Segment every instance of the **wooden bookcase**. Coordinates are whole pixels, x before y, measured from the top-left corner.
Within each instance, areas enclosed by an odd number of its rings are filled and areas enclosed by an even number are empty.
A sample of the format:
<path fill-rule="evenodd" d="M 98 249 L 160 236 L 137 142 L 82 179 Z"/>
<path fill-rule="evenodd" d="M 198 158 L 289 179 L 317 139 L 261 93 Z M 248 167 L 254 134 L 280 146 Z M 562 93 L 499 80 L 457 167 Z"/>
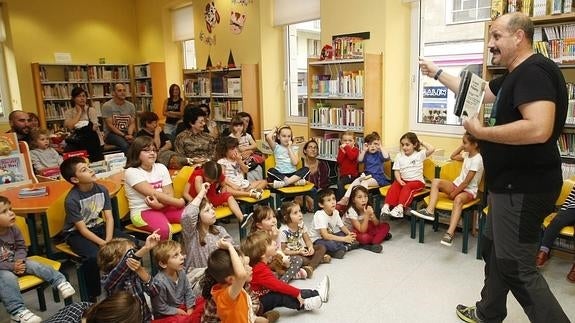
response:
<path fill-rule="evenodd" d="M 168 91 L 166 83 L 165 70 L 165 64 L 162 62 L 149 62 L 151 63 L 140 64 L 136 64 L 133 66 L 134 84 L 134 103 L 137 112 L 150 111 L 155 112 L 163 120 L 163 102 L 168 96 Z"/>
<path fill-rule="evenodd" d="M 73 88 L 77 86 L 84 88 L 89 93 L 90 104 L 100 113 L 101 104 L 112 98 L 113 85 L 117 83 L 124 83 L 128 92 L 128 99 L 132 98 L 132 79 L 129 65 L 125 64 L 52 64 L 32 63 L 32 72 L 37 109 L 41 127 L 56 131 L 63 127 L 65 112 L 73 107 L 70 95 Z"/>
<path fill-rule="evenodd" d="M 257 64 L 243 64 L 239 67 L 226 69 L 196 70 L 183 70 L 183 76 L 184 84 L 182 88 L 184 96 L 188 103 L 195 104 L 206 103 L 210 105 L 211 113 L 211 118 L 217 122 L 221 130 L 229 125 L 231 118 L 238 112 L 242 111 L 250 114 L 254 123 L 254 127 L 253 131 L 254 139 L 260 139 L 261 110 L 259 104 L 259 89 L 258 68 Z"/>
<path fill-rule="evenodd" d="M 573 40 L 563 36 L 556 40 L 550 40 L 544 29 L 547 27 L 559 27 L 555 30 L 559 30 L 563 26 L 571 25 L 575 29 L 575 13 L 567 13 L 563 14 L 531 17 L 535 27 L 534 44 L 535 52 L 539 52 L 544 55 L 555 61 L 561 70 L 568 84 L 569 100 L 568 113 L 563 133 L 559 139 L 558 146 L 561 152 L 563 161 L 564 179 L 575 175 L 575 55 L 571 54 L 565 44 L 570 43 L 573 45 Z M 489 28 L 492 22 L 487 22 L 485 29 L 484 66 L 483 71 L 484 79 L 489 80 L 501 75 L 507 70 L 503 67 L 491 65 L 491 54 L 487 46 L 489 39 Z M 484 112 L 484 120 L 488 120 L 490 113 L 490 105 L 485 105 Z M 565 46 L 565 51 L 560 50 Z M 560 31 L 561 36 L 564 31 Z"/>
<path fill-rule="evenodd" d="M 356 143 L 360 148 L 363 144 L 364 134 L 374 131 L 381 132 L 383 103 L 382 97 L 383 67 L 383 54 L 364 54 L 364 58 L 337 60 L 320 60 L 309 58 L 308 63 L 308 98 L 309 138 L 315 138 L 319 144 L 320 154 L 319 158 L 332 161 L 336 160 L 339 143 L 339 137 L 343 131 L 355 131 Z"/>

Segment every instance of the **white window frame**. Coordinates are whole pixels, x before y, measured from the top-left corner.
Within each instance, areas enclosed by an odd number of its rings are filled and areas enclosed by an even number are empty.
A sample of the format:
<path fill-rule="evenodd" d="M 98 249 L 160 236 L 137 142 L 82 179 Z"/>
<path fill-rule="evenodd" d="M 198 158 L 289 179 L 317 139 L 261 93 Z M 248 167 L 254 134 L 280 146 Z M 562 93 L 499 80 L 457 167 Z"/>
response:
<path fill-rule="evenodd" d="M 290 46 L 296 46 L 295 50 L 297 54 L 297 31 L 293 34 L 290 35 L 290 25 L 284 25 L 284 52 L 285 56 L 284 63 L 284 73 L 285 77 L 283 87 L 284 85 L 285 101 L 285 121 L 292 124 L 297 124 L 308 125 L 308 116 L 296 116 L 291 114 L 292 107 L 292 103 L 295 99 L 296 103 L 295 106 L 299 106 L 299 100 L 297 88 L 298 88 L 298 73 L 302 71 L 297 68 L 298 64 L 298 56 L 292 58 L 290 54 Z M 291 64 L 295 64 L 296 68 L 292 70 L 290 68 Z M 309 48 L 305 53 L 309 55 Z M 308 106 L 305 112 L 309 112 L 309 108 Z M 306 94 L 306 106 L 307 104 L 307 92 Z M 296 41 L 290 41 L 291 38 Z M 320 48 L 318 52 L 322 52 Z M 307 62 L 305 66 L 307 67 Z M 307 82 L 306 78 L 305 82 Z"/>
<path fill-rule="evenodd" d="M 187 39 L 189 40 L 185 40 L 181 41 L 182 53 L 182 60 L 183 68 L 186 69 L 196 69 L 197 67 L 197 59 L 195 49 L 195 39 Z M 192 47 L 191 56 L 190 58 L 186 50 L 186 43 L 188 43 L 191 42 L 191 49 Z M 192 62 L 189 61 L 191 58 Z"/>
<path fill-rule="evenodd" d="M 446 12 L 445 14 L 446 24 L 458 24 L 474 22 L 485 21 L 490 19 L 490 17 L 484 18 L 477 18 L 477 14 L 475 18 L 476 19 L 472 19 L 463 21 L 453 21 L 453 1 L 456 1 L 454 0 L 446 0 L 446 7 L 445 5 Z M 475 0 L 476 2 L 475 10 L 479 9 L 478 5 L 480 0 Z M 466 1 L 470 1 L 468 0 L 457 0 L 461 2 Z M 484 7 L 486 8 L 490 8 L 490 6 L 488 7 Z M 463 11 L 465 10 L 460 10 Z"/>
<path fill-rule="evenodd" d="M 414 1 L 410 3 L 412 8 L 411 15 L 411 26 L 412 26 L 410 38 L 411 47 L 410 56 L 410 76 L 409 115 L 409 125 L 412 130 L 422 134 L 439 135 L 450 137 L 460 137 L 465 131 L 462 125 L 436 124 L 422 123 L 418 122 L 418 115 L 420 108 L 420 104 L 423 96 L 419 88 L 419 86 L 425 76 L 421 75 L 418 63 L 419 57 L 423 55 L 420 42 L 420 34 L 421 30 L 420 19 L 421 6 L 420 1 Z"/>

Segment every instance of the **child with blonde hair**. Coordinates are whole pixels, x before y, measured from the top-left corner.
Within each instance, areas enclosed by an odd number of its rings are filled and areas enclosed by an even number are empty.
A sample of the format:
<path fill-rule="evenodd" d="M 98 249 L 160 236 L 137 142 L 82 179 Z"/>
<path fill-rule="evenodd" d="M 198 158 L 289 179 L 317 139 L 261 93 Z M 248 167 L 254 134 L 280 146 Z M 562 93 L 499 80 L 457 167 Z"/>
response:
<path fill-rule="evenodd" d="M 171 240 L 167 240 L 159 243 L 153 250 L 155 260 L 160 271 L 155 275 L 152 282 L 159 293 L 152 300 L 152 304 L 154 319 L 154 323 L 168 323 L 189 321 L 194 306 L 195 298 L 189 285 L 184 268 L 184 262 L 185 256 L 182 252 L 181 243 Z"/>
<path fill-rule="evenodd" d="M 459 176 L 453 182 L 443 179 L 433 179 L 430 194 L 430 201 L 428 206 L 417 211 L 412 210 L 411 213 L 421 218 L 433 221 L 435 218 L 435 207 L 438 200 L 439 192 L 443 192 L 449 195 L 449 198 L 453 200 L 453 208 L 451 214 L 450 223 L 446 232 L 440 241 L 442 245 L 451 246 L 455 233 L 458 224 L 461 216 L 463 205 L 476 198 L 480 181 L 483 175 L 483 164 L 482 157 L 480 153 L 477 139 L 467 131 L 462 138 L 462 143 L 451 155 L 452 160 L 463 161 L 463 165 Z"/>
<path fill-rule="evenodd" d="M 152 298 L 158 294 L 157 288 L 151 283 L 152 277 L 145 268 L 141 264 L 142 257 L 157 245 L 160 240 L 160 237 L 156 230 L 146 238 L 144 246 L 137 251 L 133 242 L 123 238 L 115 238 L 105 244 L 100 250 L 98 256 L 98 264 L 102 273 L 102 285 L 108 296 L 122 290 L 128 291 L 138 298 L 145 322 L 150 322 L 152 318 L 151 312 L 147 304 L 144 293 L 146 293 Z"/>
<path fill-rule="evenodd" d="M 224 192 L 229 192 L 235 197 L 252 197 L 259 200 L 262 196 L 263 189 L 267 187 L 267 180 L 260 180 L 250 181 L 243 176 L 249 172 L 249 167 L 244 161 L 238 149 L 239 144 L 237 139 L 233 137 L 222 137 L 216 146 L 216 153 L 217 163 L 222 166 L 226 180 L 222 188 Z"/>
<path fill-rule="evenodd" d="M 34 275 L 49 283 L 54 288 L 58 289 L 65 299 L 75 294 L 75 290 L 67 280 L 63 274 L 49 266 L 32 260 L 27 260 L 27 248 L 22 233 L 15 224 L 16 216 L 12 210 L 10 200 L 4 196 L 0 196 L 0 301 L 4 304 L 12 322 L 29 322 L 31 323 L 42 322 L 42 319 L 26 308 L 20 289 L 18 282 L 18 276 L 25 275 Z"/>
<path fill-rule="evenodd" d="M 288 267 L 284 274 L 281 275 L 280 279 L 286 283 L 294 279 L 305 279 L 309 277 L 313 274 L 313 269 L 310 267 L 302 267 L 303 263 L 303 258 L 297 255 L 289 256 L 283 253 L 281 247 L 280 234 L 277 225 L 277 219 L 275 210 L 268 206 L 264 205 L 255 208 L 253 214 L 253 220 L 251 228 L 251 232 L 262 231 L 266 232 L 275 243 L 277 257 L 280 257 L 285 267 Z"/>
<path fill-rule="evenodd" d="M 355 143 L 355 134 L 349 130 L 341 134 L 339 147 L 337 157 L 337 163 L 339 172 L 338 183 L 338 198 L 341 198 L 345 192 L 345 185 L 350 184 L 353 180 L 357 178 L 359 174 L 358 169 L 358 162 L 359 150 Z"/>
<path fill-rule="evenodd" d="M 279 317 L 279 313 L 272 311 L 264 313 L 263 316 L 257 316 L 260 308 L 259 300 L 255 296 L 256 302 L 253 302 L 252 297 L 245 288 L 252 279 L 252 269 L 249 264 L 249 258 L 242 255 L 238 252 L 230 242 L 221 239 L 218 243 L 219 249 L 213 251 L 210 255 L 208 261 L 208 265 L 202 283 L 202 295 L 206 300 L 206 305 L 202 319 L 202 322 L 212 322 L 213 313 L 213 309 L 211 305 L 215 305 L 215 313 L 220 321 L 224 323 L 246 323 L 256 322 L 260 323 L 275 322 Z"/>
<path fill-rule="evenodd" d="M 309 168 L 305 167 L 305 166 L 299 169 L 296 168 L 299 162 L 299 157 L 293 146 L 293 137 L 291 128 L 288 126 L 283 126 L 279 128 L 275 128 L 265 136 L 266 140 L 273 152 L 275 160 L 275 167 L 268 169 L 268 181 L 275 188 L 279 188 L 292 185 L 301 186 L 306 185 L 305 177 L 309 174 Z"/>
<path fill-rule="evenodd" d="M 206 197 L 215 207 L 226 204 L 241 223 L 244 219 L 244 215 L 233 195 L 229 192 L 223 191 L 223 187 L 229 183 L 229 179 L 225 176 L 221 165 L 214 161 L 207 161 L 200 167 L 196 167 L 193 171 L 185 185 L 183 195 L 184 199 L 189 202 L 196 196 L 202 187 L 203 183 L 209 183 L 210 185 L 206 193 Z"/>
<path fill-rule="evenodd" d="M 378 220 L 372 207 L 369 203 L 369 194 L 367 189 L 360 185 L 351 190 L 350 203 L 344 217 L 344 223 L 349 230 L 353 231 L 356 235 L 356 239 L 362 248 L 369 250 L 376 253 L 380 253 L 382 249 L 381 243 L 385 240 L 391 239 L 390 228 L 389 224 Z"/>
<path fill-rule="evenodd" d="M 260 312 L 266 312 L 278 306 L 301 310 L 315 310 L 321 308 L 323 302 L 328 302 L 329 284 L 329 277 L 324 277 L 315 290 L 303 289 L 296 288 L 276 278 L 276 277 L 267 265 L 271 258 L 275 255 L 277 251 L 275 243 L 267 233 L 258 231 L 249 235 L 242 243 L 241 249 L 244 254 L 249 257 L 249 263 L 253 270 L 251 286 L 254 293 L 258 295 L 261 305 Z"/>
<path fill-rule="evenodd" d="M 389 184 L 389 180 L 384 173 L 384 162 L 389 159 L 389 153 L 381 148 L 381 137 L 377 132 L 373 132 L 365 137 L 365 142 L 363 148 L 358 156 L 358 161 L 364 163 L 364 172 L 350 184 L 342 199 L 337 203 L 344 206 L 348 204 L 350 195 L 353 188 L 358 185 L 368 188 L 371 186 L 384 186 Z"/>
<path fill-rule="evenodd" d="M 309 265 L 313 271 L 318 267 L 320 263 L 330 263 L 331 257 L 327 255 L 325 246 L 318 244 L 313 244 L 309 236 L 308 230 L 303 220 L 303 215 L 300 206 L 294 202 L 284 202 L 281 207 L 280 211 L 284 224 L 280 227 L 279 232 L 281 247 L 283 253 L 290 256 L 295 255 L 300 255 L 303 259 L 303 268 Z"/>
<path fill-rule="evenodd" d="M 425 187 L 425 180 L 423 176 L 423 161 L 433 153 L 435 149 L 431 144 L 420 141 L 415 133 L 411 132 L 406 132 L 400 139 L 400 151 L 396 156 L 394 161 L 393 168 L 395 179 L 388 191 L 384 204 L 381 210 L 381 215 L 389 215 L 396 218 L 402 218 L 404 214 L 404 207 L 409 206 L 413 198 L 414 193 L 421 190 Z M 394 208 L 390 211 L 391 205 Z"/>
<path fill-rule="evenodd" d="M 31 132 L 31 137 L 32 149 L 30 152 L 30 157 L 35 173 L 41 175 L 43 174 L 45 170 L 53 168 L 56 170 L 63 161 L 63 158 L 54 148 L 50 147 L 50 132 L 46 129 L 33 129 Z"/>

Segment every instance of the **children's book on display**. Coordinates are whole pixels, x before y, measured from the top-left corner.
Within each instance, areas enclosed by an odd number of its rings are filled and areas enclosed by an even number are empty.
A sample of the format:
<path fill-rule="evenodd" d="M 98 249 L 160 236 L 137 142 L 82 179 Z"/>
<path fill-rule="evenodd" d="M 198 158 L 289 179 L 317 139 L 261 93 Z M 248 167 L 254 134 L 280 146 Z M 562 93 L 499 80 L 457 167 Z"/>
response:
<path fill-rule="evenodd" d="M 48 188 L 45 186 L 34 186 L 36 187 L 28 188 L 24 188 L 20 189 L 19 194 L 18 193 L 19 198 L 31 198 L 36 197 L 47 196 L 48 194 Z"/>
<path fill-rule="evenodd" d="M 463 70 L 460 74 L 459 92 L 457 93 L 454 112 L 458 117 L 466 119 L 474 117 L 478 114 L 484 97 L 485 81 L 477 75 L 467 70 Z"/>

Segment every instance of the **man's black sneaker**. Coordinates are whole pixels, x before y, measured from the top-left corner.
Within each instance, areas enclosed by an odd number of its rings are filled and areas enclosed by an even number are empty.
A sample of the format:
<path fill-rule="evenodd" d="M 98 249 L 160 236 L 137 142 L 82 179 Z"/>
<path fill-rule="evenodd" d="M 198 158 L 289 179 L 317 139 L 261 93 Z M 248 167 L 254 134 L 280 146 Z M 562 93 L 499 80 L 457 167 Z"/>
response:
<path fill-rule="evenodd" d="M 476 323 L 483 322 L 478 318 L 477 314 L 477 311 L 476 306 L 469 306 L 461 305 L 461 304 L 456 306 L 456 313 L 457 315 L 462 321 L 470 323 Z"/>

